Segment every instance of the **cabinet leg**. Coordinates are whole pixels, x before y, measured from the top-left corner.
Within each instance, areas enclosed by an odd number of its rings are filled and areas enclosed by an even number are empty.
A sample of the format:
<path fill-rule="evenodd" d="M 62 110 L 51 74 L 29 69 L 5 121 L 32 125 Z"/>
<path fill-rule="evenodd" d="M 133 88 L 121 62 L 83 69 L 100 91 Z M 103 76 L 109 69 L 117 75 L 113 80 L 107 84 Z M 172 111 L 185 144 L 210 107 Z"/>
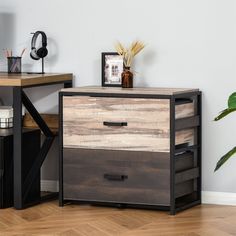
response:
<path fill-rule="evenodd" d="M 174 208 L 172 209 L 171 207 L 170 211 L 170 215 L 175 215 L 176 214 L 176 210 Z"/>

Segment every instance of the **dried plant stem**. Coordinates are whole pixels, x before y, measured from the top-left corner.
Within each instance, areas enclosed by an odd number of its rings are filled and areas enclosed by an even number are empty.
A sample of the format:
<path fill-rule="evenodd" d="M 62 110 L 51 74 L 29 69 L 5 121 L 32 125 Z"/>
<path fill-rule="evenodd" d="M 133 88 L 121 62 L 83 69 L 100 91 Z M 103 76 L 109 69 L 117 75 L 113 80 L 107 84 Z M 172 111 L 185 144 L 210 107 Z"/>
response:
<path fill-rule="evenodd" d="M 142 42 L 138 41 L 134 41 L 129 48 L 125 48 L 119 41 L 115 46 L 116 50 L 117 51 L 119 55 L 123 56 L 124 62 L 125 67 L 131 67 L 134 58 L 145 46 Z"/>

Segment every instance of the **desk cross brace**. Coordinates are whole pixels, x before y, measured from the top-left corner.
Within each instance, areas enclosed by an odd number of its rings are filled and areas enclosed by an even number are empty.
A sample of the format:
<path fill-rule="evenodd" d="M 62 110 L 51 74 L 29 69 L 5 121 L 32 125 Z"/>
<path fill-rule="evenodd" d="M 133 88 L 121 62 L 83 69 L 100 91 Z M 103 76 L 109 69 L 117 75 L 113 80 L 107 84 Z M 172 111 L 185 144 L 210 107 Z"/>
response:
<path fill-rule="evenodd" d="M 21 162 L 22 156 L 22 116 L 18 114 L 22 114 L 22 104 L 23 104 L 39 127 L 45 136 L 46 137 L 44 143 L 43 143 L 39 152 L 31 169 L 27 174 L 26 179 L 18 178 L 14 178 L 14 207 L 17 209 L 22 209 L 26 207 L 25 203 L 30 190 L 34 181 L 36 177 L 37 179 L 37 174 L 41 167 L 49 151 L 55 137 L 55 136 L 40 115 L 34 106 L 25 93 L 22 88 L 18 87 L 14 87 L 13 95 L 14 119 L 14 127 L 13 125 L 14 133 L 14 173 L 16 176 L 20 176 L 19 174 L 20 170 L 22 173 L 22 160 Z"/>

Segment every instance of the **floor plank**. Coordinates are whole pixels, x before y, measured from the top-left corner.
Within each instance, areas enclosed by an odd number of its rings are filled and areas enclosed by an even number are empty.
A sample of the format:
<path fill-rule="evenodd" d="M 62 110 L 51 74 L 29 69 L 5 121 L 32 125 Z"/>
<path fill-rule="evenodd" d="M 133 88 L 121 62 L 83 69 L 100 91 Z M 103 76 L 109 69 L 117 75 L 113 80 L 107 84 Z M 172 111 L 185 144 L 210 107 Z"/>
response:
<path fill-rule="evenodd" d="M 0 236 L 91 236 L 110 236 L 114 235 L 129 236 L 210 236 L 231 236 L 236 235 L 236 207 L 229 206 L 201 205 L 182 212 L 172 217 L 168 212 L 147 210 L 129 209 L 120 209 L 109 207 L 98 207 L 87 205 L 68 205 L 62 208 L 58 207 L 57 201 L 39 205 L 25 210 L 17 211 L 11 208 L 9 209 L 0 210 Z"/>

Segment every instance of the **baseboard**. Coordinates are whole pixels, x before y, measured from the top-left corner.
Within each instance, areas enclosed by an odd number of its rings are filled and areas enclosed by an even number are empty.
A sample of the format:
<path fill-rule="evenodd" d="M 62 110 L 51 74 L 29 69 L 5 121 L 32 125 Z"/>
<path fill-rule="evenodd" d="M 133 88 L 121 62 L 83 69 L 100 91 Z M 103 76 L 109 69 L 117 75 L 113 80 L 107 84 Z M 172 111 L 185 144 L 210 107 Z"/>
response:
<path fill-rule="evenodd" d="M 202 203 L 205 204 L 227 205 L 229 205 L 236 206 L 236 193 L 220 192 L 207 191 L 203 191 L 202 194 Z M 57 192 L 59 191 L 59 185 L 58 181 L 46 180 L 41 180 L 41 189 L 42 191 Z"/>
<path fill-rule="evenodd" d="M 58 181 L 48 180 L 41 180 L 41 191 L 56 192 L 60 191 L 59 190 L 59 185 Z"/>
<path fill-rule="evenodd" d="M 236 193 L 221 192 L 203 191 L 202 194 L 202 203 L 207 204 L 225 205 L 229 205 L 236 206 Z"/>

